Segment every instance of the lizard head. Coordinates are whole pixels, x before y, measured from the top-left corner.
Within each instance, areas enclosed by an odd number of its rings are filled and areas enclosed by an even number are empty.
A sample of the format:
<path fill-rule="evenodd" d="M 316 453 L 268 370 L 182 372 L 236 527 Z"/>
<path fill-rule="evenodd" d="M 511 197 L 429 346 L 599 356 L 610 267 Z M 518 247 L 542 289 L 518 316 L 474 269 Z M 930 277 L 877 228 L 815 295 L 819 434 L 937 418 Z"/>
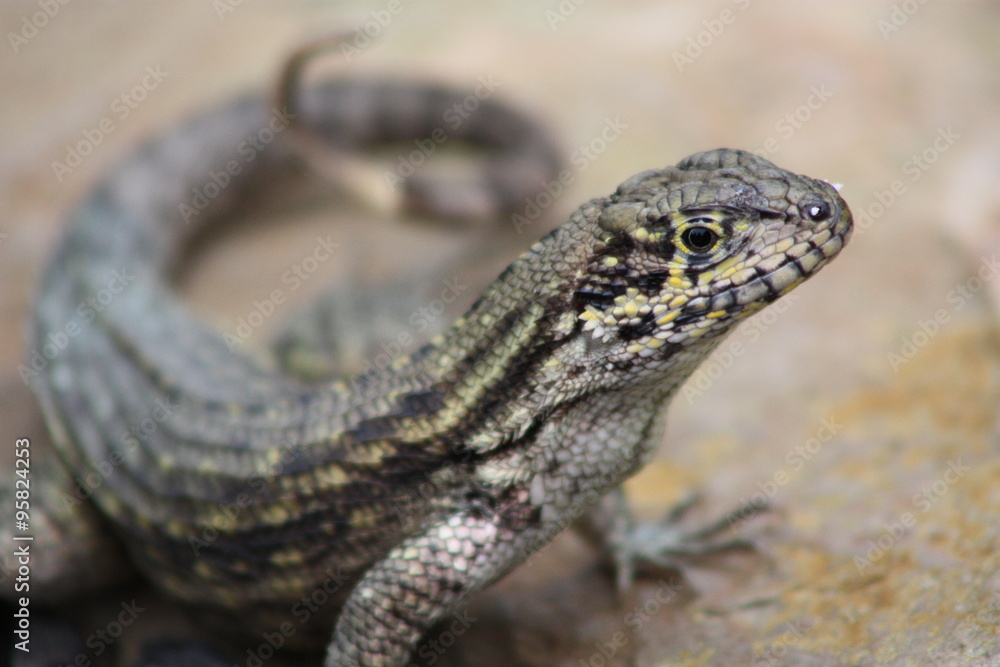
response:
<path fill-rule="evenodd" d="M 589 203 L 581 212 L 597 232 L 587 268 L 581 275 L 572 299 L 590 356 L 604 357 L 605 361 L 668 358 L 682 349 L 702 349 L 702 355 L 712 348 L 695 342 L 719 340 L 742 320 L 795 288 L 838 254 L 850 235 L 853 219 L 846 203 L 829 183 L 788 172 L 751 153 L 726 148 L 694 154 L 673 167 L 643 172 L 623 182 L 611 197 Z"/>

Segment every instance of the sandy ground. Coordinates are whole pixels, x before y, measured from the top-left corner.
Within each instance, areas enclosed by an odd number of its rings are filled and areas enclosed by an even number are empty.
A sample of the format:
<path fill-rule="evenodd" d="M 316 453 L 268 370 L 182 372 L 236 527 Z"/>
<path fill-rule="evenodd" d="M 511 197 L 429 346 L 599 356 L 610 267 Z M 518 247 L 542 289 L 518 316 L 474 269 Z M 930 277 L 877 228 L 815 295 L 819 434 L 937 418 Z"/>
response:
<path fill-rule="evenodd" d="M 348 261 L 325 265 L 293 301 L 305 301 L 346 270 L 376 275 L 440 263 L 479 286 L 510 257 L 588 197 L 606 194 L 628 175 L 718 145 L 758 150 L 781 166 L 841 183 L 859 228 L 853 242 L 833 265 L 781 303 L 742 326 L 676 400 L 660 458 L 628 486 L 641 512 L 654 517 L 694 487 L 706 498 L 689 519 L 693 526 L 753 498 L 768 498 L 775 510 L 733 528 L 759 544 L 758 552 L 711 559 L 674 575 L 644 580 L 620 603 L 591 551 L 569 534 L 473 603 L 469 628 L 436 658 L 448 665 L 1000 665 L 1000 497 L 997 428 L 1000 362 L 996 324 L 1000 238 L 1000 8 L 990 3 L 636 2 L 342 3 L 205 1 L 153 4 L 6 2 L 1 9 L 0 78 L 5 100 L 0 110 L 0 439 L 5 449 L 28 430 L 41 439 L 35 405 L 16 374 L 24 353 L 22 336 L 37 273 L 60 229 L 61 219 L 99 175 L 144 137 L 234 92 L 268 85 L 283 54 L 302 41 L 332 28 L 370 29 L 354 59 L 328 68 L 474 85 L 481 76 L 500 81 L 496 94 L 543 118 L 570 154 L 594 141 L 610 121 L 623 128 L 575 176 L 547 221 L 497 251 L 475 271 L 461 267 L 463 236 L 452 232 L 405 229 L 322 198 L 293 198 L 201 252 L 184 284 L 196 309 L 220 327 L 231 327 L 324 230 L 334 230 Z M 129 661 L 137 635 L 168 636 L 183 625 L 149 620 L 179 617 L 166 601 L 148 597 L 149 615 L 112 648 Z M 108 625 L 115 602 L 82 620 L 85 635 Z M 70 147 L 90 141 L 89 154 L 68 170 Z"/>

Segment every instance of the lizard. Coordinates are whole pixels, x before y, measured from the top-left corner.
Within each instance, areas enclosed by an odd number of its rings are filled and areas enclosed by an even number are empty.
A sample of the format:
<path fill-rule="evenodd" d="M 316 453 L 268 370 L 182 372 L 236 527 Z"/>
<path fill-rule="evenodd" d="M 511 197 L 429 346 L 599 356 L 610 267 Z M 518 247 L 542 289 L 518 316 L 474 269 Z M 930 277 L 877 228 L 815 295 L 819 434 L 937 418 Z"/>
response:
<path fill-rule="evenodd" d="M 295 157 L 279 136 L 255 154 L 191 223 L 183 208 L 195 191 L 240 158 L 238 146 L 280 116 L 337 148 L 329 171 L 341 176 L 358 166 L 352 156 L 373 145 L 431 135 L 463 93 L 420 84 L 339 80 L 298 91 L 297 77 L 311 52 L 303 51 L 286 71 L 283 99 L 295 108 L 275 108 L 265 96 L 249 96 L 203 114 L 148 142 L 101 182 L 73 213 L 41 279 L 29 339 L 32 352 L 26 375 L 42 406 L 58 454 L 39 463 L 87 501 L 59 505 L 50 490 L 33 509 L 34 525 L 52 529 L 50 555 L 36 542 L 33 591 L 50 600 L 115 581 L 121 566 L 108 549 L 123 543 L 130 563 L 169 594 L 255 636 L 283 626 L 303 596 L 322 589 L 331 598 L 288 643 L 325 647 L 325 666 L 406 664 L 424 633 L 473 595 L 515 568 L 582 515 L 627 582 L 638 561 L 669 549 L 664 541 L 641 542 L 619 486 L 647 462 L 661 441 L 668 404 L 683 382 L 739 322 L 786 294 L 825 266 L 848 242 L 853 223 L 848 205 L 828 182 L 792 173 L 746 151 L 724 148 L 696 153 L 671 166 L 643 171 L 623 181 L 611 195 L 590 199 L 514 261 L 444 333 L 384 371 L 344 381 L 305 382 L 226 345 L 220 333 L 193 316 L 171 289 L 172 270 L 193 231 L 223 218 L 228 205 Z M 450 136 L 495 148 L 494 162 L 459 185 L 413 176 L 396 193 L 403 208 L 458 215 L 468 210 L 511 216 L 559 168 L 553 147 L 537 125 L 499 102 L 486 100 Z M 122 288 L 97 309 L 80 306 L 117 280 Z"/>

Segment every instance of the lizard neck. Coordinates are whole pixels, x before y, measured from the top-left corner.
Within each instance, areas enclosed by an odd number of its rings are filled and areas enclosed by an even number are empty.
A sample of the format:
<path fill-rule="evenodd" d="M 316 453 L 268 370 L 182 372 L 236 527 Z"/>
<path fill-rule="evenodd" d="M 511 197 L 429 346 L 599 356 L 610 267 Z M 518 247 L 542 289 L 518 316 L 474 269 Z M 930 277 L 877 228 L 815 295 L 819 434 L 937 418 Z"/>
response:
<path fill-rule="evenodd" d="M 354 395 L 361 406 L 391 398 L 388 405 L 399 414 L 398 404 L 409 401 L 412 408 L 398 434 L 405 438 L 448 443 L 451 449 L 480 455 L 510 446 L 542 428 L 547 421 L 581 405 L 600 410 L 617 391 L 626 397 L 618 410 L 641 404 L 643 416 L 635 413 L 633 420 L 651 422 L 701 360 L 719 343 L 721 336 L 708 336 L 664 351 L 664 359 L 649 371 L 632 355 L 623 355 L 621 340 L 602 341 L 585 329 L 572 294 L 584 280 L 595 233 L 585 214 L 579 213 L 566 225 L 554 231 L 529 249 L 486 289 L 482 297 L 446 333 L 413 355 L 392 377 L 365 381 Z M 412 398 L 420 395 L 419 407 Z"/>

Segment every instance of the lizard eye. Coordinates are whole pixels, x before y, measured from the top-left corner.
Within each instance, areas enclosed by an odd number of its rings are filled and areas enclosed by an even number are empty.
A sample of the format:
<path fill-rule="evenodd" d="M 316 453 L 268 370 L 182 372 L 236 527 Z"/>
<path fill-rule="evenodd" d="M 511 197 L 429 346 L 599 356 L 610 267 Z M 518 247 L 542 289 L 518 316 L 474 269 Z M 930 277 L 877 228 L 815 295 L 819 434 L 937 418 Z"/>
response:
<path fill-rule="evenodd" d="M 691 252 L 700 253 L 710 251 L 716 244 L 719 238 L 718 234 L 713 230 L 707 227 L 699 225 L 688 227 L 681 235 L 681 240 L 684 244 Z"/>
<path fill-rule="evenodd" d="M 831 213 L 831 207 L 826 201 L 812 201 L 800 205 L 800 214 L 805 218 L 814 222 L 818 222 L 827 219 Z"/>

